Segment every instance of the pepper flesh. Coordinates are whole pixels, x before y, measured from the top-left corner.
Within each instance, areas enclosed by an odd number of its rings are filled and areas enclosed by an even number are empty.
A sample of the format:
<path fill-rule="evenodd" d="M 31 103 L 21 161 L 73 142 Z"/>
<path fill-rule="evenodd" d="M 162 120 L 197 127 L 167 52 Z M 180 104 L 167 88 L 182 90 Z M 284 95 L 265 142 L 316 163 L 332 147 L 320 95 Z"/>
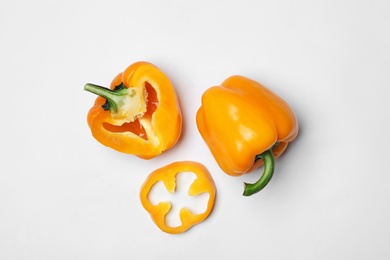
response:
<path fill-rule="evenodd" d="M 154 171 L 149 175 L 141 188 L 140 195 L 141 202 L 143 206 L 149 213 L 156 225 L 164 232 L 172 234 L 178 234 L 183 232 L 198 224 L 207 218 L 211 212 L 213 208 L 216 195 L 216 186 L 211 176 L 206 167 L 199 163 L 191 161 L 183 161 L 179 162 L 175 162 Z M 176 175 L 182 172 L 193 172 L 197 177 L 190 186 L 188 192 L 188 196 L 197 196 L 203 193 L 208 193 L 209 197 L 206 210 L 200 214 L 194 214 L 188 209 L 183 207 L 180 211 L 181 226 L 173 227 L 166 224 L 165 218 L 171 208 L 171 203 L 167 201 L 161 202 L 154 206 L 147 197 L 153 187 L 158 181 L 162 181 L 166 189 L 172 194 L 176 191 Z"/>
<path fill-rule="evenodd" d="M 245 184 L 244 196 L 249 196 L 263 189 L 272 177 L 274 169 L 274 158 L 278 158 L 285 150 L 289 142 L 293 141 L 298 133 L 298 124 L 295 114 L 286 102 L 274 93 L 258 82 L 242 76 L 232 76 L 227 79 L 219 86 L 215 86 L 206 90 L 202 97 L 202 105 L 198 110 L 196 119 L 199 132 L 206 143 L 221 169 L 226 173 L 233 176 L 238 176 L 252 172 L 263 165 L 266 157 L 268 163 L 273 165 L 264 166 L 265 170 L 261 179 L 255 184 Z"/>
<path fill-rule="evenodd" d="M 181 110 L 173 87 L 167 76 L 153 64 L 146 62 L 136 62 L 114 78 L 109 89 L 91 84 L 86 84 L 84 89 L 98 95 L 94 105 L 90 110 L 87 118 L 88 124 L 95 139 L 104 145 L 123 153 L 132 154 L 144 159 L 150 159 L 155 157 L 175 145 L 181 135 L 182 121 Z"/>

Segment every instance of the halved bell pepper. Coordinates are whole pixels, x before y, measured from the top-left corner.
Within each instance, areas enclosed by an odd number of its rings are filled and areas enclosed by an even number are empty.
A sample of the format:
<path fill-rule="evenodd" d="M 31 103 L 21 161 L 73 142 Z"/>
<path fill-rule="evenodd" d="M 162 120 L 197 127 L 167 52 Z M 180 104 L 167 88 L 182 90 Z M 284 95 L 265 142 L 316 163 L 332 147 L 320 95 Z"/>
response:
<path fill-rule="evenodd" d="M 87 120 L 93 136 L 101 143 L 120 152 L 137 155 L 139 158 L 148 159 L 155 157 L 173 146 L 178 140 L 181 133 L 182 123 L 181 111 L 174 88 L 166 75 L 155 66 L 147 62 L 136 62 L 114 78 L 111 84 L 110 89 L 92 84 L 86 84 L 84 89 L 98 95 L 94 105 L 89 111 Z"/>
<path fill-rule="evenodd" d="M 219 86 L 215 86 L 206 90 L 202 97 L 202 105 L 198 111 L 196 119 L 199 132 L 206 143 L 221 169 L 228 174 L 234 176 L 250 173 L 264 164 L 264 172 L 260 179 L 254 184 L 245 183 L 243 195 L 249 196 L 263 189 L 272 178 L 274 171 L 274 159 L 279 157 L 285 150 L 289 142 L 293 141 L 298 133 L 298 123 L 294 112 L 284 100 L 261 84 L 255 81 L 242 76 L 232 76 L 227 79 Z"/>
<path fill-rule="evenodd" d="M 140 197 L 142 205 L 146 209 L 157 226 L 166 233 L 175 234 L 181 233 L 200 223 L 208 217 L 213 208 L 216 195 L 216 186 L 210 174 L 205 166 L 197 162 L 189 161 L 180 161 L 167 165 L 152 172 L 147 178 L 140 190 Z M 176 176 L 183 172 L 191 172 L 195 174 L 196 178 L 190 186 L 188 192 L 188 196 L 197 196 L 203 193 L 209 193 L 206 210 L 203 213 L 197 214 L 192 213 L 188 208 L 183 207 L 180 211 L 180 215 L 181 225 L 176 227 L 172 227 L 167 224 L 165 218 L 167 214 L 171 209 L 171 203 L 168 201 L 164 201 L 160 202 L 156 205 L 153 204 L 148 197 L 150 192 L 155 184 L 161 180 L 169 193 L 173 194 L 176 189 Z"/>

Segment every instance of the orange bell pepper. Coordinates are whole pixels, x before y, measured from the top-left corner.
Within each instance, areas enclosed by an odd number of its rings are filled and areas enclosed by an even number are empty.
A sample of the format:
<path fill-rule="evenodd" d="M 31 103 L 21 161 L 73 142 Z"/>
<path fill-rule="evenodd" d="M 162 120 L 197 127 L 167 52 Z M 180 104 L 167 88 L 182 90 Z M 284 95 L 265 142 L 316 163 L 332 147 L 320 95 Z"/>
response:
<path fill-rule="evenodd" d="M 86 84 L 84 89 L 98 95 L 94 105 L 89 111 L 87 120 L 93 136 L 97 140 L 104 145 L 112 148 L 120 152 L 137 155 L 139 157 L 145 159 L 150 159 L 160 154 L 164 151 L 172 147 L 177 141 L 181 133 L 182 123 L 182 119 L 180 107 L 173 87 L 167 76 L 155 66 L 146 62 L 136 62 L 128 67 L 125 71 L 116 76 L 112 82 L 110 89 L 91 84 Z"/>
<path fill-rule="evenodd" d="M 224 81 L 221 85 L 212 87 L 205 91 L 202 97 L 202 105 L 198 111 L 196 119 L 199 132 L 206 143 L 221 169 L 226 173 L 233 176 L 239 176 L 253 171 L 264 164 L 264 171 L 260 179 L 254 184 L 245 183 L 244 195 L 249 196 L 263 189 L 272 178 L 274 171 L 274 159 L 279 157 L 285 150 L 289 142 L 293 141 L 298 133 L 298 123 L 293 111 L 285 101 L 258 82 L 241 76 L 232 76 Z"/>
<path fill-rule="evenodd" d="M 163 231 L 167 233 L 176 234 L 181 233 L 198 224 L 207 218 L 211 212 L 213 208 L 216 195 L 216 188 L 213 180 L 206 167 L 199 163 L 190 161 L 182 161 L 170 164 L 154 171 L 148 176 L 141 189 L 140 193 L 140 197 L 142 205 L 149 213 L 156 225 Z M 176 189 L 176 175 L 182 172 L 193 172 L 197 177 L 190 186 L 188 192 L 188 196 L 196 196 L 205 193 L 209 194 L 207 205 L 207 209 L 202 214 L 194 214 L 188 209 L 183 207 L 180 211 L 181 226 L 173 227 L 166 224 L 165 217 L 172 207 L 170 201 L 160 202 L 155 206 L 149 199 L 148 196 L 152 188 L 157 182 L 162 181 L 165 187 L 169 193 L 173 194 Z"/>

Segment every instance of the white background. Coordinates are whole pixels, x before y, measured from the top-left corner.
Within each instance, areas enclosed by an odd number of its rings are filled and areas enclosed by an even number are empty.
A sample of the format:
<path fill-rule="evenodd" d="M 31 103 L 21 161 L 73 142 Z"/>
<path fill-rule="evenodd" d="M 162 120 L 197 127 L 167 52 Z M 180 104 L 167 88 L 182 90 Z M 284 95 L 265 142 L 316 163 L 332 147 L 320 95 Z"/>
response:
<path fill-rule="evenodd" d="M 331 1 L 248 1 L 112 0 L 108 1 L 2 0 L 0 4 L 0 84 L 1 88 L 0 169 L 0 259 L 246 259 L 390 259 L 390 218 L 389 122 L 390 52 L 390 2 L 385 0 Z M 219 169 L 196 128 L 195 116 L 203 91 L 234 74 L 240 74 L 261 82 L 284 98 L 296 112 L 300 125 L 300 135 L 276 163 L 275 175 L 266 189 L 249 198 L 242 197 L 242 182 L 258 180 L 262 170 L 246 176 L 234 178 L 225 174 Z M 175 86 L 183 110 L 184 126 L 182 139 L 173 149 L 152 160 L 146 161 L 131 155 L 122 154 L 101 145 L 92 137 L 85 117 L 96 96 L 83 90 L 84 83 L 91 82 L 107 86 L 116 75 L 132 63 L 140 60 L 152 62 L 168 75 Z M 210 170 L 217 186 L 218 194 L 214 210 L 207 220 L 181 235 L 169 235 L 158 229 L 140 203 L 139 190 L 149 172 L 169 163 L 182 160 L 200 161 Z"/>

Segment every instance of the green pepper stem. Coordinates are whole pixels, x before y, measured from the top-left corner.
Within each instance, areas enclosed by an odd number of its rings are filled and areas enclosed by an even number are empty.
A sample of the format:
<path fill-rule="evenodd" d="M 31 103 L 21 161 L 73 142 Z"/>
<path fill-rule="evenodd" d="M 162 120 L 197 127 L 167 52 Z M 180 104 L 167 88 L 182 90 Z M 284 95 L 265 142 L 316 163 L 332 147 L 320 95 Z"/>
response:
<path fill-rule="evenodd" d="M 248 183 L 244 183 L 244 191 L 243 195 L 246 196 L 250 196 L 260 191 L 261 190 L 268 184 L 272 177 L 274 172 L 274 157 L 272 151 L 272 149 L 269 149 L 261 154 L 256 156 L 255 160 L 262 159 L 263 159 L 264 163 L 264 171 L 260 179 L 256 182 L 252 184 Z"/>
<path fill-rule="evenodd" d="M 125 87 L 120 85 L 116 89 L 112 90 L 101 86 L 89 83 L 88 83 L 84 86 L 84 90 L 85 90 L 98 95 L 106 99 L 107 101 L 107 109 L 111 111 L 110 112 L 114 113 L 118 111 L 118 107 L 122 104 L 123 100 L 123 96 L 127 95 L 128 91 L 129 90 Z"/>

